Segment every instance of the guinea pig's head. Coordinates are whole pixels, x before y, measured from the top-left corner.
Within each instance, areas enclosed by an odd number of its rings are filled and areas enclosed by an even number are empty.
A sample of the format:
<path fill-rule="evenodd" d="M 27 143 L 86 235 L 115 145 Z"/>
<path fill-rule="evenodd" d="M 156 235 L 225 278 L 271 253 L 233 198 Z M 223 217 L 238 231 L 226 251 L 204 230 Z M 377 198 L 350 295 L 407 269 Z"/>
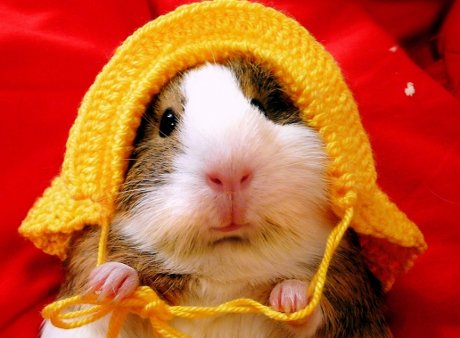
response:
<path fill-rule="evenodd" d="M 154 253 L 170 271 L 186 273 L 201 272 L 211 268 L 216 275 L 219 269 L 234 274 L 252 269 L 263 271 L 265 266 L 282 271 L 284 265 L 291 265 L 294 258 L 309 262 L 322 255 L 325 241 L 331 227 L 325 172 L 327 160 L 323 146 L 316 132 L 303 123 L 298 110 L 269 71 L 256 63 L 237 59 L 221 64 L 206 64 L 179 74 L 153 99 L 145 114 L 137 136 L 131 164 L 118 198 L 118 211 L 113 225 L 138 249 Z"/>

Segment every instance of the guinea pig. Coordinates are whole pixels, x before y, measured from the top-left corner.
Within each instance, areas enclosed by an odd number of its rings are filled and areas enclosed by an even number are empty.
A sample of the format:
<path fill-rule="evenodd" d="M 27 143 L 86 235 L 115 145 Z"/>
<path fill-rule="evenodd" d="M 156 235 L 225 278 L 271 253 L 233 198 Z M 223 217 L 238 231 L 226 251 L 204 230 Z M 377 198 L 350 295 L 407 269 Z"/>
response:
<path fill-rule="evenodd" d="M 152 100 L 145 112 L 134 143 L 134 149 L 124 183 L 120 190 L 108 240 L 108 262 L 96 268 L 96 255 L 100 230 L 89 226 L 72 243 L 70 255 L 66 262 L 66 276 L 59 297 L 91 292 L 97 293 L 99 298 L 117 301 L 129 295 L 140 285 L 150 286 L 167 302 L 174 305 L 213 306 L 241 297 L 252 298 L 286 314 L 300 310 L 308 304 L 307 289 L 323 255 L 328 234 L 337 223 L 328 201 L 327 156 L 323 144 L 317 132 L 302 121 L 299 111 L 270 70 L 257 62 L 241 58 L 234 58 L 224 62 L 204 64 L 177 74 Z M 367 268 L 360 251 L 357 235 L 350 229 L 333 257 L 321 303 L 308 318 L 299 322 L 278 322 L 257 314 L 233 314 L 201 319 L 174 319 L 171 324 L 180 331 L 194 337 L 391 337 L 384 313 L 384 295 L 380 283 Z M 107 317 L 71 331 L 59 329 L 45 322 L 41 337 L 104 337 L 107 330 Z M 147 320 L 134 316 L 128 316 L 119 337 L 155 337 Z"/>

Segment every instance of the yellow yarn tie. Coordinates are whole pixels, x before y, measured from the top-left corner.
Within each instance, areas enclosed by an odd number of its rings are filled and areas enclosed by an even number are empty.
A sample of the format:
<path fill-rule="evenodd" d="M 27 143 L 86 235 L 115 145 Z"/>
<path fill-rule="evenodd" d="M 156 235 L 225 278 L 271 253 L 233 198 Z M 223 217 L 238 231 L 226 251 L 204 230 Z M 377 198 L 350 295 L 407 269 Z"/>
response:
<path fill-rule="evenodd" d="M 270 307 L 248 298 L 239 298 L 214 307 L 180 306 L 170 306 L 158 296 L 154 290 L 147 286 L 139 286 L 132 295 L 118 302 L 105 301 L 99 302 L 96 295 L 83 296 L 79 295 L 57 301 L 45 307 L 42 312 L 43 317 L 50 320 L 57 327 L 68 329 L 79 327 L 94 322 L 111 313 L 112 315 L 108 326 L 107 338 L 116 338 L 128 313 L 137 315 L 150 321 L 153 330 L 159 337 L 170 338 L 182 338 L 189 337 L 171 327 L 169 323 L 173 318 L 178 317 L 190 319 L 207 317 L 225 314 L 259 313 L 277 321 L 296 321 L 308 317 L 319 304 L 325 284 L 327 272 L 334 253 L 350 224 L 353 217 L 353 206 L 348 206 L 342 219 L 330 234 L 327 241 L 323 258 L 307 292 L 312 295 L 310 302 L 304 309 L 290 314 L 281 313 Z M 101 232 L 98 255 L 98 266 L 105 261 L 109 226 L 107 222 L 103 222 Z M 355 199 L 355 192 L 349 191 L 345 199 Z M 75 306 L 84 306 L 83 310 L 65 311 Z M 88 308 L 84 305 L 93 305 Z"/>
<path fill-rule="evenodd" d="M 101 222 L 101 231 L 98 248 L 97 262 L 97 266 L 101 265 L 102 264 L 106 261 L 106 251 L 109 232 L 109 221 L 105 220 Z"/>

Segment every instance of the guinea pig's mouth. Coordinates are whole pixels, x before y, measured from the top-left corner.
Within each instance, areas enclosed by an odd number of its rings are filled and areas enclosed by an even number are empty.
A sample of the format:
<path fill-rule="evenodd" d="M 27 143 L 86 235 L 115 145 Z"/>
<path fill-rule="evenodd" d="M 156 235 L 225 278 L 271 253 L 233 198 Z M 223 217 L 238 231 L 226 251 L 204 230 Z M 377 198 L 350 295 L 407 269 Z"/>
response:
<path fill-rule="evenodd" d="M 239 244 L 247 242 L 247 239 L 241 238 L 243 237 L 238 236 L 234 235 L 236 236 L 229 236 L 221 238 L 213 242 L 212 245 L 215 246 L 225 243 L 235 244 Z"/>
<path fill-rule="evenodd" d="M 232 222 L 227 225 L 219 227 L 212 227 L 210 228 L 213 233 L 218 234 L 218 237 L 223 236 L 212 242 L 213 246 L 218 245 L 225 243 L 236 244 L 240 244 L 247 241 L 243 236 L 244 230 L 243 232 L 239 231 L 249 226 L 245 223 L 236 223 Z"/>

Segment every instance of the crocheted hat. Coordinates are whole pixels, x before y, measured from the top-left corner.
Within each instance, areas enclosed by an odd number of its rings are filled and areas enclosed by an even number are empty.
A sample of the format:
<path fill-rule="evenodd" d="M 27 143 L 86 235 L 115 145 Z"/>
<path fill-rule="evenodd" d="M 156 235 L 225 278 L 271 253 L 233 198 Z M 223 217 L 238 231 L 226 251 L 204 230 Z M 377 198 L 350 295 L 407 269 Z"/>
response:
<path fill-rule="evenodd" d="M 319 133 L 330 161 L 327 173 L 330 180 L 329 196 L 335 213 L 340 219 L 348 217 L 354 230 L 360 235 L 363 251 L 372 270 L 388 289 L 398 273 L 409 268 L 416 256 L 425 251 L 426 245 L 420 230 L 388 198 L 376 184 L 376 171 L 368 138 L 361 124 L 357 107 L 336 63 L 320 44 L 297 22 L 270 8 L 243 1 L 222 0 L 184 6 L 143 26 L 125 41 L 99 75 L 85 96 L 67 142 L 67 148 L 61 172 L 31 209 L 19 230 L 21 234 L 32 240 L 36 246 L 48 253 L 64 259 L 72 236 L 87 225 L 98 226 L 109 222 L 113 214 L 116 196 L 123 181 L 134 138 L 143 113 L 151 99 L 176 73 L 208 61 L 221 61 L 238 55 L 256 60 L 270 69 L 300 110 L 302 119 Z M 326 252 L 332 255 L 334 248 L 327 247 Z"/>

